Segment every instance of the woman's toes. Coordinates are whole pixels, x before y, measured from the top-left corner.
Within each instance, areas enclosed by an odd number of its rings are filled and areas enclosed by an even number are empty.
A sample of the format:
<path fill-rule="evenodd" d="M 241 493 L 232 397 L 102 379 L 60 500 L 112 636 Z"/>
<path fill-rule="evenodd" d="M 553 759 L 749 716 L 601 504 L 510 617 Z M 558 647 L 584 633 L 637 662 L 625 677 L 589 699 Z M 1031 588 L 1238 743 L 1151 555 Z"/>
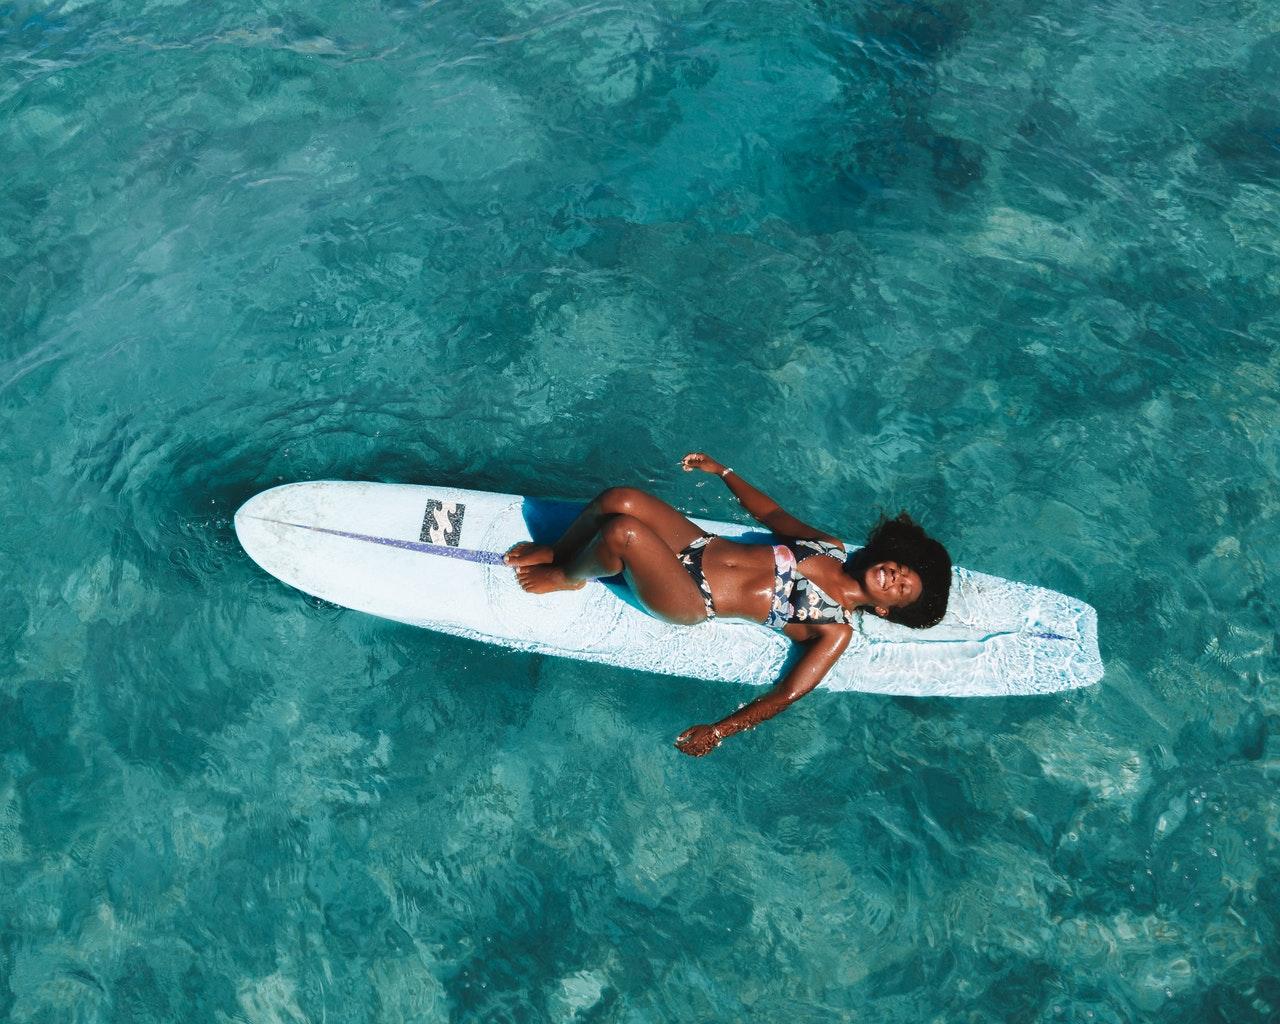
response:
<path fill-rule="evenodd" d="M 528 593 L 543 594 L 566 590 L 577 590 L 585 586 L 585 581 L 571 581 L 566 578 L 562 568 L 549 564 L 540 564 L 535 566 L 518 568 L 516 572 L 517 583 Z"/>
<path fill-rule="evenodd" d="M 550 546 L 537 544 L 532 542 L 523 542 L 513 546 L 504 557 L 506 564 L 518 567 L 550 563 L 554 558 L 554 552 Z"/>

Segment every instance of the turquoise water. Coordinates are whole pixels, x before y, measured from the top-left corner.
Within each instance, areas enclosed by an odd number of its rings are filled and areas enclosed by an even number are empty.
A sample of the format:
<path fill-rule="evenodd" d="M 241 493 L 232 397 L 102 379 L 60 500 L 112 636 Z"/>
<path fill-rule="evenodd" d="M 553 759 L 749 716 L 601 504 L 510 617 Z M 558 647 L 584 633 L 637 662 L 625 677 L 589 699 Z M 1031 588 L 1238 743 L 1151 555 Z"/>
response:
<path fill-rule="evenodd" d="M 67 2 L 0 5 L 0 1018 L 17 1022 L 675 1021 L 1258 1022 L 1280 1019 L 1280 677 L 1276 653 L 1280 448 L 1280 20 L 1270 3 L 537 3 Z M 434 482 L 543 495 L 585 496 L 610 483 L 645 484 L 691 511 L 731 517 L 729 500 L 674 468 L 687 449 L 703 447 L 829 528 L 856 535 L 879 508 L 910 507 L 969 567 L 1066 591 L 1097 606 L 1108 673 L 1100 687 L 1059 697 L 963 702 L 820 693 L 700 762 L 672 750 L 675 734 L 736 707 L 741 689 L 514 654 L 378 621 L 310 600 L 264 576 L 239 551 L 230 523 L 238 503 L 276 482 L 325 477 Z"/>

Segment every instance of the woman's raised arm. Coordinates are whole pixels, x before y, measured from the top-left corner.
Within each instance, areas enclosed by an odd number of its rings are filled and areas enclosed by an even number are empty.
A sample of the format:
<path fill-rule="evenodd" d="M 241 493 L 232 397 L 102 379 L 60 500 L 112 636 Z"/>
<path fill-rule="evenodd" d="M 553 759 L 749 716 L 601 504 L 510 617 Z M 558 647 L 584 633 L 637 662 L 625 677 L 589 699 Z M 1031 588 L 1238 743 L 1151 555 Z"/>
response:
<path fill-rule="evenodd" d="M 781 508 L 775 500 L 746 481 L 730 468 L 724 466 L 704 453 L 694 452 L 683 457 L 681 464 L 686 471 L 699 470 L 720 476 L 748 514 L 778 535 L 800 539 L 819 539 L 841 544 L 839 539 L 804 522 Z"/>
<path fill-rule="evenodd" d="M 712 725 L 695 725 L 676 738 L 675 744 L 682 752 L 697 757 L 703 756 L 717 747 L 723 738 L 751 728 L 781 712 L 818 685 L 848 646 L 853 631 L 849 625 L 843 623 L 808 627 L 812 636 L 804 653 L 783 679 L 765 694 Z"/>

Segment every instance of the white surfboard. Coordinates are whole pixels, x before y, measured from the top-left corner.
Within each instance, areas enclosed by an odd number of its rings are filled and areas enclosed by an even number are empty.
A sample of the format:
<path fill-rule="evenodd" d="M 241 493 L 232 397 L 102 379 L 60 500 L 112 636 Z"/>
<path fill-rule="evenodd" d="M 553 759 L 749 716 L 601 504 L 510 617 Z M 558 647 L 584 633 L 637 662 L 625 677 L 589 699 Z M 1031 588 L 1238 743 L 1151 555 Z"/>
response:
<path fill-rule="evenodd" d="M 235 529 L 244 549 L 266 572 L 307 593 L 345 607 L 421 627 L 518 649 L 673 675 L 765 685 L 778 680 L 797 645 L 756 623 L 719 619 L 691 627 L 670 625 L 640 609 L 620 580 L 592 582 L 580 590 L 537 596 L 522 592 L 501 555 L 518 541 L 553 541 L 582 506 L 510 495 L 430 486 L 324 481 L 283 485 L 254 496 L 235 513 Z M 956 568 L 947 616 L 931 630 L 915 630 L 861 614 L 851 644 L 821 685 L 828 689 L 916 696 L 986 696 L 1048 693 L 1094 684 L 1104 673 L 1096 638 L 1096 612 L 1088 605 L 1059 593 Z M 696 519 L 709 532 L 731 537 L 769 538 L 760 528 Z"/>

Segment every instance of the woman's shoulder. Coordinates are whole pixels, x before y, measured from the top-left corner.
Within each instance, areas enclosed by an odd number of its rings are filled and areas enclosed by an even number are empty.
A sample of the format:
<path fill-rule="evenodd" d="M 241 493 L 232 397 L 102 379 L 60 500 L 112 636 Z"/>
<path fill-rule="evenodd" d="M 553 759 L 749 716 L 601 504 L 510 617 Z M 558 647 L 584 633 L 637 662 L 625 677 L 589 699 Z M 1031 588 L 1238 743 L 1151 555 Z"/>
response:
<path fill-rule="evenodd" d="M 831 555 L 843 559 L 847 552 L 842 541 L 830 534 L 821 533 L 808 537 L 785 538 L 786 542 L 792 545 L 797 545 L 812 550 L 816 553 Z"/>

